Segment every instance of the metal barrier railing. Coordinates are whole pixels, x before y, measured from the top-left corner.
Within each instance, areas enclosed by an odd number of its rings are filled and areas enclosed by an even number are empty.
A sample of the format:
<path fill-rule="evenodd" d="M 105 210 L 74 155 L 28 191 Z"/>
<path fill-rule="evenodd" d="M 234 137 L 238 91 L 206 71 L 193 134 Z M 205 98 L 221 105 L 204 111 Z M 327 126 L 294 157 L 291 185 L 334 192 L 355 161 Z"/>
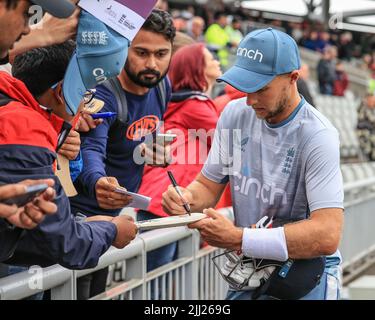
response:
<path fill-rule="evenodd" d="M 96 268 L 77 271 L 72 271 L 57 265 L 46 268 L 31 267 L 29 271 L 19 273 L 0 279 L 0 300 L 11 300 L 22 299 L 46 290 L 51 290 L 51 300 L 73 300 L 77 299 L 76 287 L 78 278 L 104 268 L 120 262 L 124 264 L 125 269 L 125 278 L 111 286 L 107 291 L 93 298 L 106 300 L 111 299 L 179 299 L 224 299 L 227 287 L 210 261 L 212 257 L 222 251 L 216 248 L 208 247 L 200 249 L 200 237 L 198 232 L 184 227 L 175 227 L 175 228 L 156 230 L 143 233 L 122 250 L 110 248 L 100 259 Z M 178 256 L 176 260 L 148 273 L 146 272 L 147 252 L 176 241 L 178 242 Z M 223 214 L 230 216 L 231 212 L 227 210 L 222 210 Z"/>
<path fill-rule="evenodd" d="M 46 290 L 51 290 L 51 300 L 76 300 L 76 284 L 78 278 L 106 267 L 122 263 L 124 274 L 120 281 L 113 282 L 107 291 L 92 299 L 189 299 L 197 300 L 224 299 L 227 288 L 226 284 L 215 269 L 211 259 L 215 255 L 222 251 L 216 248 L 209 247 L 199 248 L 200 237 L 198 232 L 184 227 L 178 227 L 167 229 L 155 230 L 141 234 L 125 248 L 120 250 L 112 248 L 102 256 L 96 268 L 78 271 L 69 270 L 57 265 L 42 269 L 32 267 L 29 271 L 16 274 L 0 279 L 0 300 L 17 299 L 22 299 Z M 347 273 L 351 277 L 363 269 L 369 259 L 375 260 L 375 236 L 373 230 L 375 223 L 375 216 L 372 211 L 375 206 L 375 177 L 364 180 L 345 184 L 345 220 L 343 237 L 340 246 L 343 259 L 344 280 Z M 178 242 L 178 256 L 176 260 L 150 272 L 146 273 L 147 252 L 176 241 Z M 221 212 L 232 218 L 232 209 L 226 208 Z"/>

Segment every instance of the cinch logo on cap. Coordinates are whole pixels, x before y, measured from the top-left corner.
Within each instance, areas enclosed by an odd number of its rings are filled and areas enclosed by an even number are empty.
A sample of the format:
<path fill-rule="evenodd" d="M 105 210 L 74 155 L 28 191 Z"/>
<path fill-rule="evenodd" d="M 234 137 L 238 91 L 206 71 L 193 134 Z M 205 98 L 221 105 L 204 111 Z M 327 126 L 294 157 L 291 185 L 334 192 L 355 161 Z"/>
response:
<path fill-rule="evenodd" d="M 261 63 L 263 59 L 263 53 L 257 49 L 255 50 L 244 48 L 239 47 L 237 50 L 237 56 L 242 56 L 256 61 L 257 59 Z"/>
<path fill-rule="evenodd" d="M 100 68 L 96 68 L 93 70 L 93 74 L 95 78 L 97 83 L 99 84 L 107 80 L 107 77 L 105 75 L 104 69 Z"/>

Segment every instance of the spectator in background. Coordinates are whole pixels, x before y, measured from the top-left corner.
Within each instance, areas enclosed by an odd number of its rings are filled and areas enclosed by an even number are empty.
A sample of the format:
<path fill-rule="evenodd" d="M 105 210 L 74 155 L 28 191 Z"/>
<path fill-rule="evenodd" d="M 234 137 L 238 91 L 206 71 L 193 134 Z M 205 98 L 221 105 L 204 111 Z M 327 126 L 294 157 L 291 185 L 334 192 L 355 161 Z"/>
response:
<path fill-rule="evenodd" d="M 205 34 L 206 44 L 207 42 L 208 49 L 216 52 L 222 67 L 228 67 L 228 62 L 229 52 L 228 50 L 231 46 L 230 39 L 225 29 L 228 24 L 227 15 L 223 12 L 216 12 L 215 15 L 215 23 L 209 26 Z"/>
<path fill-rule="evenodd" d="M 298 46 L 299 45 L 303 47 L 308 48 L 306 44 L 306 42 L 308 42 L 310 38 L 310 30 L 305 28 L 302 28 L 302 35 L 299 40 L 298 42 Z"/>
<path fill-rule="evenodd" d="M 337 51 L 336 47 L 329 46 L 324 49 L 322 57 L 318 64 L 317 68 L 319 87 L 321 94 L 329 95 L 333 95 L 333 90 L 334 82 L 336 78 L 336 73 L 335 60 L 337 55 Z"/>
<path fill-rule="evenodd" d="M 155 5 L 154 7 L 155 9 L 159 9 L 164 11 L 168 11 L 169 9 L 169 7 L 168 0 L 158 0 Z"/>
<path fill-rule="evenodd" d="M 364 100 L 358 110 L 358 115 L 357 134 L 361 150 L 367 161 L 375 161 L 375 94 L 369 94 Z"/>
<path fill-rule="evenodd" d="M 367 54 L 363 55 L 360 67 L 362 70 L 366 71 L 370 69 L 371 69 L 372 62 L 372 58 L 371 54 Z"/>
<path fill-rule="evenodd" d="M 368 87 L 368 93 L 373 94 L 371 95 L 375 95 L 375 71 L 372 75 L 371 79 L 369 80 Z"/>
<path fill-rule="evenodd" d="M 375 95 L 375 51 L 370 57 L 368 60 L 369 60 L 368 65 L 368 67 L 371 73 L 371 76 L 368 83 L 368 93 L 374 95 Z"/>
<path fill-rule="evenodd" d="M 338 58 L 341 60 L 350 61 L 353 55 L 354 49 L 354 44 L 352 41 L 352 34 L 349 32 L 345 32 L 339 36 L 338 53 Z"/>
<path fill-rule="evenodd" d="M 229 37 L 229 40 L 236 48 L 244 36 L 243 35 L 241 31 L 241 20 L 237 17 L 233 17 L 233 18 L 230 25 L 227 25 L 225 29 Z"/>
<path fill-rule="evenodd" d="M 369 68 L 371 72 L 375 73 L 375 49 L 374 47 L 374 52 L 372 52 L 371 58 L 371 62 L 369 64 Z"/>
<path fill-rule="evenodd" d="M 344 65 L 341 61 L 340 61 L 336 63 L 336 78 L 334 82 L 333 93 L 334 96 L 344 96 L 347 89 L 349 85 L 349 81 L 347 73 L 345 72 Z"/>
<path fill-rule="evenodd" d="M 303 46 L 308 49 L 315 51 L 321 52 L 321 47 L 319 40 L 319 36 L 318 32 L 314 31 L 312 31 L 307 39 L 304 41 Z"/>
<path fill-rule="evenodd" d="M 180 31 L 185 33 L 188 32 L 188 27 L 189 23 L 193 17 L 193 16 L 189 11 L 185 10 L 179 11 L 178 10 L 174 12 L 173 21 L 174 26 L 176 29 L 176 31 Z"/>
<path fill-rule="evenodd" d="M 324 31 L 319 34 L 319 51 L 322 53 L 325 47 L 333 45 L 331 41 L 331 37 L 330 33 Z"/>
<path fill-rule="evenodd" d="M 148 211 L 138 211 L 137 220 L 144 220 L 168 216 L 161 207 L 162 192 L 168 188 L 170 181 L 167 174 L 167 169 L 172 171 L 178 184 L 185 187 L 192 182 L 201 169 L 205 161 L 212 142 L 210 136 L 206 139 L 196 134 L 196 130 L 203 130 L 204 134 L 214 130 L 218 117 L 214 103 L 208 95 L 217 78 L 221 75 L 219 63 L 205 47 L 203 43 L 196 43 L 179 49 L 174 55 L 170 66 L 169 75 L 172 85 L 172 98 L 164 117 L 164 129 L 175 132 L 178 136 L 172 146 L 172 150 L 175 161 L 167 168 L 153 167 L 146 167 L 144 173 L 139 191 L 142 195 L 153 197 Z M 152 270 L 173 260 L 176 250 L 176 243 L 172 243 L 159 249 L 149 252 L 147 260 L 147 271 Z"/>
<path fill-rule="evenodd" d="M 292 38 L 294 38 L 297 43 L 300 43 L 300 41 L 303 37 L 303 32 L 301 23 L 294 23 L 290 22 L 289 25 L 291 29 L 290 31 L 291 33 Z"/>
<path fill-rule="evenodd" d="M 187 34 L 194 40 L 198 42 L 205 42 L 205 39 L 203 33 L 205 26 L 205 24 L 204 19 L 198 16 L 194 16 L 188 25 L 188 30 Z"/>
<path fill-rule="evenodd" d="M 313 106 L 314 106 L 314 101 L 309 89 L 308 85 L 308 81 L 310 76 L 310 72 L 309 67 L 305 62 L 303 65 L 302 63 L 300 70 L 299 69 L 300 76 L 297 82 L 297 87 L 300 94 L 304 97 L 307 102 Z"/>
<path fill-rule="evenodd" d="M 182 47 L 186 45 L 189 45 L 195 43 L 194 39 L 192 38 L 188 35 L 184 33 L 177 31 L 176 34 L 173 44 L 172 49 L 172 57 L 176 51 Z"/>
<path fill-rule="evenodd" d="M 192 17 L 196 16 L 195 9 L 193 5 L 188 5 L 186 9 L 186 11 L 190 13 Z"/>

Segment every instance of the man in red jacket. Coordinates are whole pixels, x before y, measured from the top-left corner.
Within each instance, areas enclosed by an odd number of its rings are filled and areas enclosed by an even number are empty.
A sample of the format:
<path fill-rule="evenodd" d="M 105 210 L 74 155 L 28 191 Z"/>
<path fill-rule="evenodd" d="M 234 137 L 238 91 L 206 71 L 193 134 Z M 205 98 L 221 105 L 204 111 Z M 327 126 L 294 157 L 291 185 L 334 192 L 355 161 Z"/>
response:
<path fill-rule="evenodd" d="M 57 179 L 55 179 L 56 196 L 53 204 L 53 210 L 46 208 L 41 198 L 33 205 L 42 209 L 46 212 L 57 213 L 49 217 L 32 231 L 26 232 L 18 228 L 4 228 L 0 223 L 0 260 L 24 265 L 39 264 L 43 266 L 58 263 L 69 268 L 86 268 L 95 266 L 101 254 L 105 252 L 111 244 L 117 247 L 123 247 L 135 237 L 136 227 L 125 218 L 119 217 L 114 219 L 102 218 L 97 218 L 89 222 L 80 221 L 70 213 L 69 202 Z M 58 149 L 63 143 L 70 128 L 68 124 L 45 108 L 40 107 L 37 101 L 32 96 L 23 83 L 2 72 L 0 76 L 0 157 L 0 183 L 15 183 L 27 178 L 33 179 L 54 178 L 53 167 Z M 8 0 L 0 2 L 0 29 L 6 31 L 0 38 L 0 53 L 1 63 L 7 62 L 7 52 L 15 41 L 30 31 L 27 20 L 29 7 L 32 3 L 41 5 L 43 9 L 61 18 L 68 16 L 73 12 L 74 6 L 66 1 L 16 1 Z M 20 254 L 8 261 L 17 247 Z M 53 200 L 54 195 L 45 200 Z"/>
<path fill-rule="evenodd" d="M 340 61 L 336 63 L 336 78 L 334 82 L 333 93 L 334 96 L 344 96 L 347 89 L 349 85 L 349 81 L 347 73 L 345 72 L 344 65 L 341 61 Z"/>
<path fill-rule="evenodd" d="M 54 165 L 56 157 L 56 152 L 64 142 L 72 126 L 52 113 L 49 109 L 41 107 L 22 82 L 1 71 L 0 73 L 0 98 L 3 102 L 0 111 L 0 183 L 17 183 L 25 178 L 36 179 L 44 179 L 51 178 L 55 180 L 55 184 L 57 212 L 46 219 L 31 231 L 26 232 L 22 238 L 16 237 L 12 239 L 13 246 L 4 255 L 0 255 L 0 260 L 6 260 L 10 264 L 30 265 L 37 264 L 44 266 L 58 263 L 68 268 L 78 269 L 96 266 L 100 256 L 112 245 L 121 248 L 128 244 L 136 235 L 136 226 L 124 217 L 117 217 L 109 219 L 108 217 L 97 217 L 89 222 L 84 222 L 85 217 L 76 217 L 71 214 L 69 201 L 58 180 L 54 175 Z M 13 259 L 7 260 L 16 247 L 17 251 Z M 46 79 L 47 75 L 39 74 L 42 82 Z M 7 237 L 4 242 L 10 242 Z M 5 99 L 9 100 L 4 104 Z"/>
<path fill-rule="evenodd" d="M 23 36 L 30 32 L 28 21 L 29 13 L 28 15 L 29 8 L 32 3 L 41 5 L 43 9 L 60 18 L 69 16 L 73 13 L 74 7 L 70 2 L 64 0 L 56 1 L 52 4 L 45 1 L 24 1 L 8 0 L 0 2 L 0 30 L 4 31 L 0 37 L 0 65 L 4 64 L 8 62 L 8 50 L 12 48 L 14 43 Z M 33 204 L 29 204 L 19 209 L 16 205 L 11 206 L 1 203 L 2 201 L 25 193 L 26 185 L 29 185 L 43 182 L 53 186 L 54 182 L 50 180 L 42 181 L 29 181 L 15 185 L 0 186 L 0 235 L 1 240 L 4 232 L 12 233 L 13 226 L 29 229 L 33 228 L 44 219 L 46 214 L 52 214 L 56 212 L 56 206 L 51 201 L 54 197 L 54 191 L 50 188 Z"/>

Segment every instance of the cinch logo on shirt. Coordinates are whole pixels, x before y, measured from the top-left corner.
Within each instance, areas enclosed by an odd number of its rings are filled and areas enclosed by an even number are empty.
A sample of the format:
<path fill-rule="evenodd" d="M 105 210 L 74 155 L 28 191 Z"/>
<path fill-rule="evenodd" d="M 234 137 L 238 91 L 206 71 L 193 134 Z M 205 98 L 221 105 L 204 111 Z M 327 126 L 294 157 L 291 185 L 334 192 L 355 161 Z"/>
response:
<path fill-rule="evenodd" d="M 241 56 L 246 57 L 250 59 L 255 61 L 257 60 L 261 63 L 263 59 L 263 53 L 257 49 L 255 51 L 251 49 L 243 48 L 239 47 L 237 50 L 237 56 Z"/>
<path fill-rule="evenodd" d="M 285 205 L 287 204 L 287 193 L 282 189 L 276 187 L 275 183 L 271 183 L 271 185 L 264 183 L 253 177 L 247 177 L 238 172 L 233 175 L 241 181 L 238 185 L 235 182 L 234 186 L 234 190 L 244 195 L 248 196 L 250 191 L 250 187 L 252 186 L 256 188 L 256 198 L 261 199 L 263 203 L 267 203 L 271 205 L 275 205 L 275 197 L 282 197 L 282 204 Z"/>
<path fill-rule="evenodd" d="M 126 137 L 130 140 L 139 140 L 143 137 L 154 132 L 158 127 L 160 121 L 158 117 L 154 115 L 150 115 L 142 118 L 131 124 L 128 128 L 126 133 Z"/>

